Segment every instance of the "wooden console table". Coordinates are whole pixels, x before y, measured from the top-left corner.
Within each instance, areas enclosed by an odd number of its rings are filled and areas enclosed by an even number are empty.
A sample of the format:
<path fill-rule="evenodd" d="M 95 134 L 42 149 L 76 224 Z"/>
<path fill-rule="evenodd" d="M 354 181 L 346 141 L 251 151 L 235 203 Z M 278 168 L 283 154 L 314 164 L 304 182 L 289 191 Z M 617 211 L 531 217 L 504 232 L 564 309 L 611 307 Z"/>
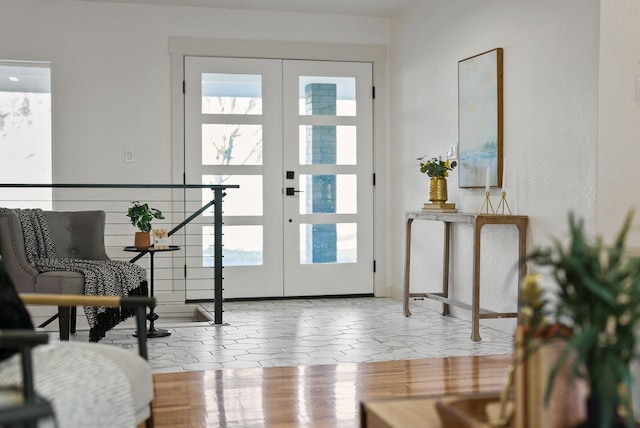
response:
<path fill-rule="evenodd" d="M 443 303 L 443 315 L 449 315 L 449 305 L 470 309 L 472 314 L 472 327 L 471 340 L 476 341 L 481 340 L 479 333 L 479 320 L 485 318 L 498 318 L 517 317 L 518 312 L 495 312 L 480 308 L 480 266 L 481 232 L 484 225 L 515 225 L 519 231 L 519 264 L 518 285 L 523 280 L 526 274 L 526 231 L 528 223 L 528 216 L 500 215 L 490 215 L 467 213 L 436 213 L 421 211 L 406 212 L 406 236 L 403 309 L 405 316 L 410 316 L 409 301 L 410 297 L 419 297 L 433 299 Z M 444 239 L 442 293 L 410 293 L 411 229 L 413 220 L 439 221 L 444 223 Z M 472 301 L 471 305 L 449 298 L 449 279 L 451 244 L 451 227 L 452 223 L 463 223 L 470 224 L 473 229 L 473 278 Z M 518 292 L 518 304 L 521 297 Z"/>

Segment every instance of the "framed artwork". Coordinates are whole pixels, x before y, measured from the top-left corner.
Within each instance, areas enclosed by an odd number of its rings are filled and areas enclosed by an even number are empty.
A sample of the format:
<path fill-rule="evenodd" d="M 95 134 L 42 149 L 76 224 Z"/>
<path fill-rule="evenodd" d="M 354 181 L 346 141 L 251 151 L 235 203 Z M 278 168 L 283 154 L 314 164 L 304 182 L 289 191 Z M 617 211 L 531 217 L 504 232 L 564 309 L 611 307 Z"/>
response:
<path fill-rule="evenodd" d="M 487 180 L 487 167 L 490 171 L 490 186 L 502 186 L 503 112 L 503 48 L 497 48 L 463 60 L 458 62 L 458 135 L 459 139 L 458 158 L 459 188 L 485 187 Z"/>

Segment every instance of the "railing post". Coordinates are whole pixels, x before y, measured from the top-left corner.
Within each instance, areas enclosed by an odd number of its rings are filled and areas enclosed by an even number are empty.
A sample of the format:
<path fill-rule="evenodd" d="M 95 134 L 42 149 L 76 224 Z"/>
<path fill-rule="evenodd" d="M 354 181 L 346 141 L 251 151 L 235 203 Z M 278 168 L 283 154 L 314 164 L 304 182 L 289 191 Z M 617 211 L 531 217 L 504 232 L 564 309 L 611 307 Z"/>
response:
<path fill-rule="evenodd" d="M 222 215 L 222 198 L 226 195 L 221 188 L 215 188 L 214 191 L 214 324 L 222 324 L 223 320 L 223 288 L 222 239 L 222 226 L 223 222 Z"/>

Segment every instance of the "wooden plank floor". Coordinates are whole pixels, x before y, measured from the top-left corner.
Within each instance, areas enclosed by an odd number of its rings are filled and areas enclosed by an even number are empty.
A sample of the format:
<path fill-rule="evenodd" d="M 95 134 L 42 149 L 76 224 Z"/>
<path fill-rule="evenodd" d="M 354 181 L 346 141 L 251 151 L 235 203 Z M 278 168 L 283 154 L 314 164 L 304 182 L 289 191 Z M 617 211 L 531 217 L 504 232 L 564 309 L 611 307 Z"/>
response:
<path fill-rule="evenodd" d="M 359 427 L 359 405 L 361 401 L 381 398 L 500 391 L 506 380 L 507 368 L 513 358 L 509 355 L 438 358 L 315 366 L 280 367 L 255 369 L 231 369 L 191 372 L 154 374 L 155 397 L 153 410 L 156 428 L 199 427 L 354 427 Z"/>

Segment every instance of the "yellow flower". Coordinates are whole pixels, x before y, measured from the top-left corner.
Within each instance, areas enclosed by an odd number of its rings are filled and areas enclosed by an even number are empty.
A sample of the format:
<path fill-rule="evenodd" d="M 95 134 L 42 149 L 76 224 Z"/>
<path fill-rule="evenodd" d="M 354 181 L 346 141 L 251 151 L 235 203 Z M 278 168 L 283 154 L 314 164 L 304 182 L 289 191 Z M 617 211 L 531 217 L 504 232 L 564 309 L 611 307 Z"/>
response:
<path fill-rule="evenodd" d="M 608 339 L 608 343 L 614 346 L 617 341 L 616 331 L 617 329 L 617 319 L 614 315 L 610 315 L 607 317 L 606 334 L 606 335 Z"/>
<path fill-rule="evenodd" d="M 453 170 L 457 166 L 457 162 L 448 160 L 443 161 L 441 158 L 437 158 L 435 157 L 425 161 L 424 156 L 416 159 L 419 161 L 420 170 L 422 173 L 426 173 L 429 177 L 446 177 L 449 175 L 449 171 Z"/>
<path fill-rule="evenodd" d="M 530 274 L 526 276 L 523 287 L 523 291 L 525 302 L 533 308 L 538 308 L 541 304 L 541 289 L 538 283 L 539 274 Z"/>
<path fill-rule="evenodd" d="M 613 315 L 609 315 L 607 318 L 606 329 L 606 333 L 611 336 L 616 334 L 617 318 Z"/>
<path fill-rule="evenodd" d="M 629 303 L 630 301 L 630 295 L 626 293 L 622 293 L 617 296 L 616 300 L 618 304 L 625 305 Z"/>
<path fill-rule="evenodd" d="M 533 316 L 534 314 L 533 309 L 528 306 L 524 306 L 520 311 L 521 316 L 524 324 L 528 324 Z"/>
<path fill-rule="evenodd" d="M 629 311 L 626 311 L 619 317 L 618 321 L 619 325 L 624 326 L 628 325 L 631 321 L 631 313 L 630 315 Z"/>

